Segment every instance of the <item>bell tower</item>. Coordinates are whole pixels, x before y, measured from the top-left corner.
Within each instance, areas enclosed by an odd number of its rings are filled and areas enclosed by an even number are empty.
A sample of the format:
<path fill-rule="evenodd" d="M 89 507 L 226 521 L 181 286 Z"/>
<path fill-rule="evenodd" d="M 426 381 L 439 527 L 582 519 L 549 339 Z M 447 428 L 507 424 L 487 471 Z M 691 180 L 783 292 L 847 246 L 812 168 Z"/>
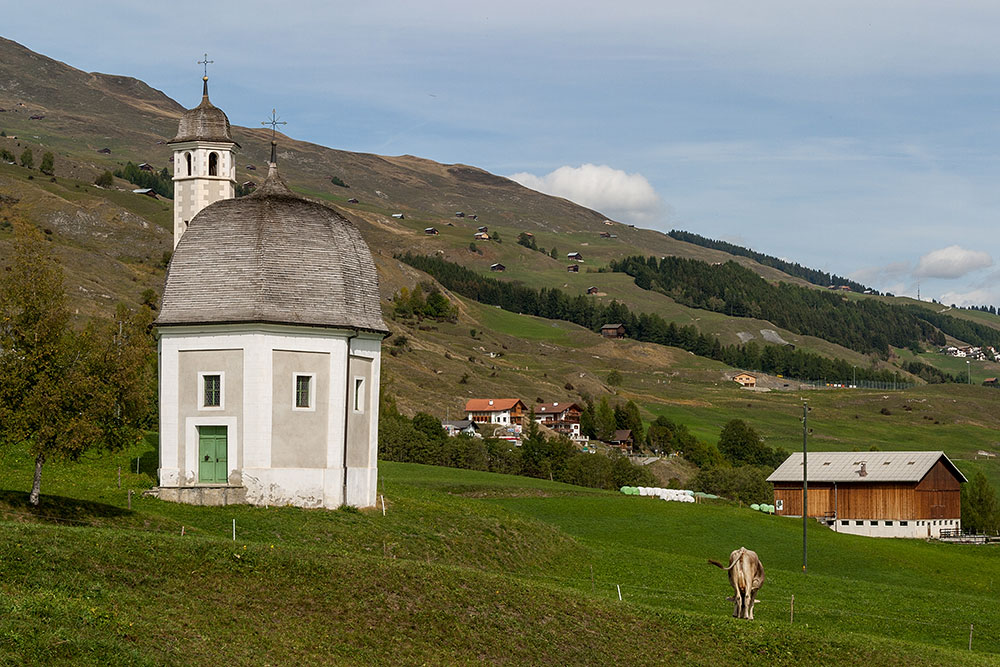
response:
<path fill-rule="evenodd" d="M 207 68 L 207 54 L 206 59 L 198 63 L 206 66 L 206 72 L 203 78 L 203 95 L 201 103 L 181 116 L 177 135 L 167 143 L 173 148 L 174 218 L 173 244 L 175 248 L 190 222 L 198 212 L 214 202 L 235 197 L 236 174 L 235 153 L 239 146 L 232 138 L 229 120 L 223 111 L 209 102 Z"/>

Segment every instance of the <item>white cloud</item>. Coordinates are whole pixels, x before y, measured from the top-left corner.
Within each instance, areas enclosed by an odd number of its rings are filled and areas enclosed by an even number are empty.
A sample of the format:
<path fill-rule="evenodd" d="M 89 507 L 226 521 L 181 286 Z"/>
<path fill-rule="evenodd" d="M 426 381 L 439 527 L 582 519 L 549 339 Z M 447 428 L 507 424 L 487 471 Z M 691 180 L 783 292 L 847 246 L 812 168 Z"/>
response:
<path fill-rule="evenodd" d="M 630 174 L 606 165 L 596 165 L 587 163 L 577 167 L 563 166 L 541 177 L 525 172 L 513 174 L 509 178 L 527 187 L 548 194 L 562 197 L 601 212 L 611 217 L 637 223 L 652 223 L 666 214 L 666 207 L 658 194 L 645 177 L 638 173 Z"/>
<path fill-rule="evenodd" d="M 953 279 L 962 277 L 973 271 L 991 266 L 994 262 L 988 252 L 963 249 L 958 244 L 933 251 L 921 257 L 916 268 L 915 275 L 919 277 Z"/>
<path fill-rule="evenodd" d="M 970 306 L 992 305 L 1000 302 L 1000 289 L 994 288 L 979 288 L 966 291 L 951 291 L 943 293 L 937 300 L 945 305 Z"/>

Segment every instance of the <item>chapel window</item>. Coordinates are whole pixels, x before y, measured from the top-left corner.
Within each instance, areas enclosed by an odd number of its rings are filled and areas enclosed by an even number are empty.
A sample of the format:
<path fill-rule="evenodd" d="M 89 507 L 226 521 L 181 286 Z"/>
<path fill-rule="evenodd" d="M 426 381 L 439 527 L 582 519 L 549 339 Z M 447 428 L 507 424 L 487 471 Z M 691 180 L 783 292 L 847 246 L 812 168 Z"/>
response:
<path fill-rule="evenodd" d="M 219 157 L 217 152 L 213 152 L 209 154 L 209 164 L 208 162 L 209 174 L 211 176 L 218 176 L 218 165 Z"/>
<path fill-rule="evenodd" d="M 356 377 L 354 380 L 354 401 L 353 410 L 356 412 L 363 412 L 365 408 L 364 403 L 364 378 Z"/>
<path fill-rule="evenodd" d="M 221 375 L 215 374 L 206 374 L 202 376 L 203 378 L 203 407 L 221 407 Z"/>
<path fill-rule="evenodd" d="M 296 375 L 295 380 L 295 407 L 301 409 L 307 409 L 312 407 L 312 375 Z"/>
<path fill-rule="evenodd" d="M 185 175 L 189 176 L 193 175 L 192 164 L 192 156 L 190 152 L 185 154 L 186 166 L 187 170 Z"/>

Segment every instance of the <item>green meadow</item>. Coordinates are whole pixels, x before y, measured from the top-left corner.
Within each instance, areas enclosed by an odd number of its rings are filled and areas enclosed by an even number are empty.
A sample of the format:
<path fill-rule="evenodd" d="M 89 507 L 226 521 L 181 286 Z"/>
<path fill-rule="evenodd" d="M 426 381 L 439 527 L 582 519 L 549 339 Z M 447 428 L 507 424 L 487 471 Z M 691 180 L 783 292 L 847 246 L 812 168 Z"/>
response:
<path fill-rule="evenodd" d="M 2 451 L 0 497 L 0 664 L 290 664 L 521 664 L 557 661 L 568 664 L 978 664 L 1000 663 L 1000 612 L 994 602 L 1000 566 L 996 548 L 845 536 L 810 522 L 807 574 L 802 572 L 802 524 L 725 503 L 677 504 L 525 478 L 408 464 L 381 463 L 380 505 L 368 510 L 307 510 L 285 507 L 195 507 L 166 503 L 140 494 L 155 482 L 153 436 L 132 451 L 73 464 L 45 465 L 40 509 L 25 505 L 32 461 L 17 448 Z M 741 545 L 758 551 L 768 573 L 753 623 L 733 619 L 726 574 L 707 564 Z"/>

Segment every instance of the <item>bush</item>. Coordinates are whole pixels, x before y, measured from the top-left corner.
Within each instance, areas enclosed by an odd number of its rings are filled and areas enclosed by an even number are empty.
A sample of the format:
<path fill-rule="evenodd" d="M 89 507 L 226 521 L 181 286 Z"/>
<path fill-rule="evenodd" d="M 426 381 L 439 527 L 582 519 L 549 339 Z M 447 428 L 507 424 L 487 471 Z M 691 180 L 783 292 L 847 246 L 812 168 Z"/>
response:
<path fill-rule="evenodd" d="M 337 176 L 332 176 L 330 180 L 332 184 L 344 188 L 348 188 L 351 187 L 342 180 L 342 179 Z"/>
<path fill-rule="evenodd" d="M 711 493 L 747 504 L 756 503 L 771 503 L 773 499 L 773 491 L 771 485 L 765 480 L 771 469 L 757 466 L 745 465 L 736 467 L 718 467 L 700 470 L 695 476 L 693 482 L 694 490 Z"/>
<path fill-rule="evenodd" d="M 39 170 L 44 174 L 52 176 L 54 172 L 54 155 L 50 152 L 43 153 L 43 155 Z"/>
<path fill-rule="evenodd" d="M 33 151 L 29 148 L 25 148 L 20 157 L 20 163 L 22 167 L 29 169 L 33 168 L 34 164 L 33 159 Z"/>

